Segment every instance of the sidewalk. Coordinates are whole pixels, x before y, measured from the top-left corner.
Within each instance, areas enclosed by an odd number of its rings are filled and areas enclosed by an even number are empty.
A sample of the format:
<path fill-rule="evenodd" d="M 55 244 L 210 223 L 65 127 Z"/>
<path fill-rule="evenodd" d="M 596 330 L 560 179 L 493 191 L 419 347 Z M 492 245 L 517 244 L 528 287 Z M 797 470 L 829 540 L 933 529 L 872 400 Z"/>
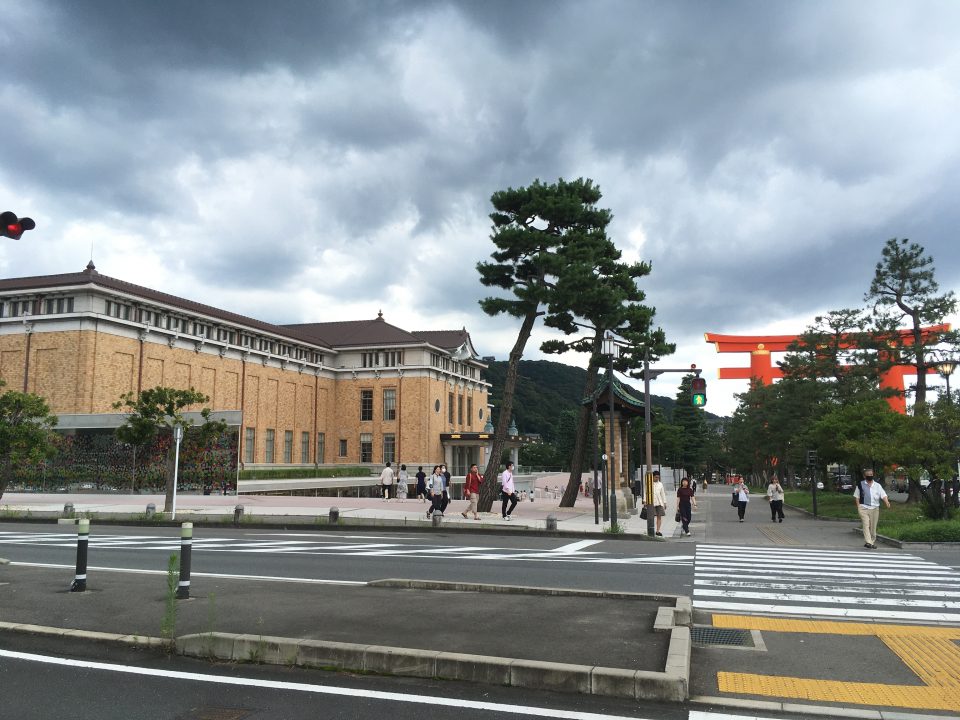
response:
<path fill-rule="evenodd" d="M 243 523 L 291 524 L 319 524 L 329 519 L 331 508 L 337 508 L 341 524 L 373 524 L 424 528 L 432 525 L 425 513 L 431 504 L 413 498 L 384 500 L 377 498 L 287 496 L 243 494 L 236 496 L 182 494 L 177 497 L 176 522 L 225 522 L 233 519 L 236 506 L 243 506 Z M 519 503 L 508 522 L 500 518 L 501 502 L 495 501 L 489 513 L 482 513 L 480 521 L 461 516 L 469 504 L 464 500 L 451 500 L 442 520 L 442 527 L 450 529 L 515 532 L 527 530 L 545 531 L 549 515 L 556 518 L 558 532 L 572 534 L 604 533 L 611 524 L 603 522 L 601 505 L 598 524 L 595 520 L 593 499 L 580 495 L 574 508 L 560 508 L 558 498 L 529 500 Z M 164 507 L 163 495 L 96 494 L 88 493 L 62 494 L 5 493 L 0 502 L 0 513 L 12 519 L 22 512 L 36 517 L 51 518 L 62 514 L 66 503 L 72 504 L 75 513 L 90 514 L 102 520 L 145 517 L 148 504 L 153 504 L 158 511 Z M 618 516 L 618 524 L 626 537 L 653 539 L 647 536 L 647 524 L 637 516 L 622 512 Z M 679 534 L 673 511 L 669 508 L 662 525 L 664 540 Z M 538 485 L 561 486 L 567 480 L 565 475 L 543 477 Z"/>

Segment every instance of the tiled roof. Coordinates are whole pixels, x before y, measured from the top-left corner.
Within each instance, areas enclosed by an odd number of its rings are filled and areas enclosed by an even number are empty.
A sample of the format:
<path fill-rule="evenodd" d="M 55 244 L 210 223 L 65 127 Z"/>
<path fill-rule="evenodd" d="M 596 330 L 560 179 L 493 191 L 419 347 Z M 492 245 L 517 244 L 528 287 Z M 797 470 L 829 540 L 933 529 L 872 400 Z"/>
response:
<path fill-rule="evenodd" d="M 200 314 L 213 318 L 299 341 L 329 347 L 329 345 L 291 326 L 275 325 L 141 286 L 98 273 L 91 262 L 83 272 L 5 279 L 0 279 L 0 291 L 28 291 L 82 285 L 92 285 L 122 292 L 189 312 Z"/>
<path fill-rule="evenodd" d="M 412 334 L 423 341 L 442 349 L 448 350 L 452 350 L 460 347 L 465 341 L 469 340 L 469 335 L 465 329 L 460 330 L 422 331 L 413 331 Z"/>
<path fill-rule="evenodd" d="M 284 326 L 332 347 L 344 347 L 374 345 L 422 344 L 422 341 L 409 332 L 386 322 L 381 315 L 372 320 L 345 321 L 288 325 Z"/>

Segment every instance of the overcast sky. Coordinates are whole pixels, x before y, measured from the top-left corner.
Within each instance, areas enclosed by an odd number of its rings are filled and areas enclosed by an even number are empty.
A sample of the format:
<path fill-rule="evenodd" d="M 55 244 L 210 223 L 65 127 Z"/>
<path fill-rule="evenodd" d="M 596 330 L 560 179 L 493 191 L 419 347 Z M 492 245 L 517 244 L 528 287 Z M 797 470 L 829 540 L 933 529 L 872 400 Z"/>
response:
<path fill-rule="evenodd" d="M 469 329 L 480 353 L 505 358 L 516 336 L 517 322 L 484 316 L 476 301 L 486 294 L 474 266 L 490 254 L 490 194 L 499 189 L 558 179 L 593 178 L 615 216 L 609 231 L 627 258 L 653 262 L 643 287 L 677 353 L 663 364 L 681 367 L 694 363 L 707 370 L 709 410 L 727 415 L 746 382 L 715 380 L 719 366 L 747 366 L 748 356 L 719 356 L 702 333 L 798 333 L 826 310 L 860 306 L 885 240 L 909 236 L 933 256 L 941 288 L 960 290 L 960 255 L 955 251 L 960 211 L 960 1 L 898 2 L 547 1 L 395 2 L 199 0 L 0 0 L 0 209 L 34 217 L 38 227 L 18 242 L 0 240 L 0 276 L 11 277 L 80 271 L 92 256 L 101 273 L 277 323 L 373 318 L 381 308 L 387 321 L 407 329 Z M 654 382 L 654 393 L 673 396 L 678 375 Z M 542 332 L 528 345 L 526 358 L 537 358 Z"/>

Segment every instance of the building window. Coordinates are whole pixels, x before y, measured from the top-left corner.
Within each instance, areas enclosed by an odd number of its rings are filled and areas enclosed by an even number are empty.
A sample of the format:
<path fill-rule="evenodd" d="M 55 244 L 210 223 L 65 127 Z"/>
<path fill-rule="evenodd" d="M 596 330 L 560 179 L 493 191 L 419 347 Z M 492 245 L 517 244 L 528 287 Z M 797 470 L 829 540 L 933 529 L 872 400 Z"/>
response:
<path fill-rule="evenodd" d="M 348 441 L 345 439 L 339 439 L 339 457 L 343 458 L 347 457 L 348 449 Z"/>
<path fill-rule="evenodd" d="M 310 462 L 309 453 L 310 434 L 307 432 L 302 432 L 301 437 L 301 458 L 300 460 L 301 464 L 306 464 Z"/>
<path fill-rule="evenodd" d="M 275 429 L 266 429 L 265 456 L 265 463 L 274 463 L 275 459 L 274 453 L 275 447 Z"/>
<path fill-rule="evenodd" d="M 255 455 L 255 441 L 256 433 L 255 428 L 247 427 L 245 430 L 245 438 L 244 459 L 245 463 L 253 463 Z"/>
<path fill-rule="evenodd" d="M 383 462 L 385 463 L 389 462 L 394 463 L 396 459 L 396 442 L 394 434 L 385 434 L 383 437 Z"/>
<path fill-rule="evenodd" d="M 383 420 L 388 421 L 396 420 L 396 390 L 391 388 L 392 389 L 384 389 L 383 394 Z"/>
<path fill-rule="evenodd" d="M 467 422 L 469 427 L 472 427 L 473 423 L 473 402 L 472 397 L 467 397 Z"/>
<path fill-rule="evenodd" d="M 361 397 L 360 420 L 363 421 L 373 421 L 373 390 L 361 390 Z"/>
<path fill-rule="evenodd" d="M 284 439 L 283 462 L 286 463 L 292 463 L 293 435 L 293 431 L 287 430 L 284 434 Z"/>
<path fill-rule="evenodd" d="M 451 426 L 454 422 L 454 397 L 453 393 L 448 393 L 448 421 Z"/>
<path fill-rule="evenodd" d="M 373 463 L 373 457 L 372 453 L 373 447 L 372 434 L 368 433 L 362 433 L 360 436 L 360 463 Z"/>
<path fill-rule="evenodd" d="M 457 424 L 461 426 L 463 425 L 463 396 L 458 394 L 457 399 Z"/>
<path fill-rule="evenodd" d="M 366 352 L 362 354 L 362 367 L 366 368 L 371 367 L 378 367 L 380 363 L 380 356 L 379 352 Z"/>
<path fill-rule="evenodd" d="M 324 463 L 325 451 L 325 438 L 324 433 L 317 433 L 317 442 L 316 457 L 315 461 L 317 464 Z"/>

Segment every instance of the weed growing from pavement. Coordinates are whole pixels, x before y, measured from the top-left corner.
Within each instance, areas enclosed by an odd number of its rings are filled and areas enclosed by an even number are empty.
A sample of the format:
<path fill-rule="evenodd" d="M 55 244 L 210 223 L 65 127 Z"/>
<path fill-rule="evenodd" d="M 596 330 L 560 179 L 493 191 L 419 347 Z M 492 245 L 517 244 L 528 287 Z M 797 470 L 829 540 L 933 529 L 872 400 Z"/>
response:
<path fill-rule="evenodd" d="M 265 655 L 266 645 L 262 632 L 263 622 L 263 618 L 259 617 L 257 621 L 258 628 L 260 628 L 259 639 L 254 649 L 250 650 L 248 653 L 248 661 L 255 663 L 263 663 Z"/>
<path fill-rule="evenodd" d="M 210 658 L 214 658 L 214 635 L 216 631 L 216 616 L 215 593 L 210 593 L 208 597 L 207 618 L 207 632 L 203 642 L 203 646 L 202 650 L 203 654 Z"/>
<path fill-rule="evenodd" d="M 177 600 L 176 595 L 179 577 L 179 558 L 177 554 L 171 554 L 168 561 L 164 614 L 161 623 L 160 633 L 162 638 L 172 642 L 175 635 L 177 608 Z"/>
<path fill-rule="evenodd" d="M 604 533 L 613 534 L 624 534 L 625 532 L 624 527 L 618 524 L 611 524 L 609 527 L 605 527 L 603 531 Z"/>

